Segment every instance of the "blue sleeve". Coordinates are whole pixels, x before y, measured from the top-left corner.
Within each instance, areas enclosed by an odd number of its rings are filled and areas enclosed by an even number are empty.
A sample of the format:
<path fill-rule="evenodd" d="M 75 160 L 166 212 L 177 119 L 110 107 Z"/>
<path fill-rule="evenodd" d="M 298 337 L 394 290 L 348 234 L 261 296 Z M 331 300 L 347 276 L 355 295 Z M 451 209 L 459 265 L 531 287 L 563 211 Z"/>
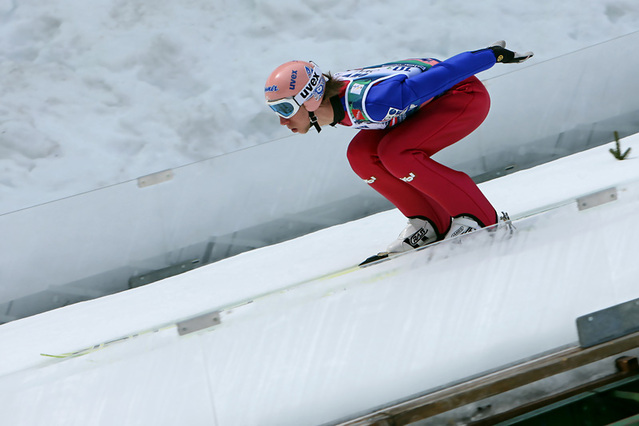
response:
<path fill-rule="evenodd" d="M 419 105 L 451 88 L 451 87 L 467 78 L 492 67 L 497 62 L 493 53 L 489 48 L 477 51 L 461 53 L 435 65 L 425 72 L 409 78 L 405 75 L 398 75 L 378 83 L 370 89 L 366 97 L 365 104 L 366 111 L 369 117 L 376 121 L 384 121 L 390 109 L 403 110 L 414 104 Z"/>

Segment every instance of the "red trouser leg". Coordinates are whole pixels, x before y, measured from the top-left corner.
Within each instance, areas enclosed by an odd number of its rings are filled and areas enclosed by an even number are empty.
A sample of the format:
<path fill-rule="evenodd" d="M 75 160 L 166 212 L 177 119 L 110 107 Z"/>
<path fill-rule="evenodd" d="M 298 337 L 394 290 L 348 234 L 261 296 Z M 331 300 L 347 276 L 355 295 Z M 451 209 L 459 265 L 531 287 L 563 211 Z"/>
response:
<path fill-rule="evenodd" d="M 471 77 L 450 90 L 444 95 L 428 104 L 404 122 L 393 128 L 379 131 L 371 130 L 360 131 L 351 142 L 348 151 L 349 162 L 357 175 L 370 182 L 371 186 L 389 200 L 407 217 L 423 217 L 429 219 L 440 233 L 445 233 L 450 223 L 450 218 L 464 214 L 474 217 L 486 226 L 496 223 L 497 217 L 495 210 L 470 177 L 464 173 L 451 169 L 429 158 L 435 153 L 467 136 L 483 122 L 489 110 L 490 100 L 486 89 L 477 78 Z"/>
<path fill-rule="evenodd" d="M 377 153 L 377 148 L 381 140 L 387 132 L 383 130 L 362 130 L 355 137 L 349 145 L 347 155 L 351 166 L 358 176 L 365 180 L 377 191 L 393 204 L 408 218 L 421 217 L 430 220 L 437 231 L 443 236 L 450 224 L 450 214 L 438 203 L 429 196 L 391 174 L 382 163 Z"/>

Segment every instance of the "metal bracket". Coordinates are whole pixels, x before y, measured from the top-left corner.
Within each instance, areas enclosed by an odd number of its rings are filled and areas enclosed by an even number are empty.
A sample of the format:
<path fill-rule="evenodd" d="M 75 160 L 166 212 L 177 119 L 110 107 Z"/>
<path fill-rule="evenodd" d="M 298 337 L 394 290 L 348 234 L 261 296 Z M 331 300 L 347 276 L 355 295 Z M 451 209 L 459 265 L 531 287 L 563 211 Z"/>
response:
<path fill-rule="evenodd" d="M 140 177 L 137 180 L 139 188 L 142 188 L 154 185 L 168 181 L 172 179 L 174 175 L 171 169 L 159 172 Z"/>
<path fill-rule="evenodd" d="M 195 332 L 201 330 L 217 325 L 221 323 L 220 315 L 220 311 L 216 311 L 205 314 L 177 323 L 177 329 L 180 336 Z"/>
<path fill-rule="evenodd" d="M 599 344 L 639 331 L 639 299 L 636 299 L 582 316 L 576 319 L 580 345 L 585 348 Z"/>
<path fill-rule="evenodd" d="M 591 208 L 605 203 L 610 202 L 617 200 L 617 191 L 616 187 L 612 187 L 592 194 L 587 195 L 577 199 L 578 210 L 583 210 Z"/>

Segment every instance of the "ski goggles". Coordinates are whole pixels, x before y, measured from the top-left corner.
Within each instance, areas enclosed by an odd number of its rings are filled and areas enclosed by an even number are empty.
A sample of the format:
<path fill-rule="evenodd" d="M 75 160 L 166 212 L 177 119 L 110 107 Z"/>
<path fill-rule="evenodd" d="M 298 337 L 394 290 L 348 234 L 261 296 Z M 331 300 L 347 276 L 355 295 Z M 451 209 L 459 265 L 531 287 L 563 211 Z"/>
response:
<path fill-rule="evenodd" d="M 291 117 L 297 113 L 300 107 L 297 101 L 292 97 L 271 101 L 267 101 L 267 105 L 279 116 L 283 118 L 287 119 Z"/>

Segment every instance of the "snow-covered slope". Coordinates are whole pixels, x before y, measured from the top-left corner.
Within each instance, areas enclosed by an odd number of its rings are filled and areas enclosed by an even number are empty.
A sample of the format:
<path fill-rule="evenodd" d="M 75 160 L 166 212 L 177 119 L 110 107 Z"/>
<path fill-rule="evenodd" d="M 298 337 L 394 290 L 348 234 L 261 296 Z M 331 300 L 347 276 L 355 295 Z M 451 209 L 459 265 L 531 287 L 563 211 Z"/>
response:
<path fill-rule="evenodd" d="M 2 416 L 11 424 L 37 425 L 112 424 L 302 425 L 326 422 L 577 341 L 574 318 L 589 312 L 639 297 L 637 252 L 639 235 L 633 221 L 639 206 L 638 136 L 623 139 L 622 146 L 634 148 L 629 160 L 618 162 L 607 151 L 611 146 L 600 147 L 481 185 L 495 205 L 515 216 L 549 204 L 564 205 L 539 217 L 532 227 L 523 226 L 510 240 L 479 235 L 463 244 L 422 251 L 370 268 L 313 279 L 346 268 L 384 247 L 404 225 L 402 216 L 394 210 L 231 258 L 151 285 L 1 325 L 0 336 L 4 349 L 0 355 L 0 402 L 10 408 Z M 207 332 L 179 337 L 174 327 L 112 345 L 82 357 L 60 361 L 43 357 L 39 354 L 68 352 L 221 308 L 221 324 Z M 618 200 L 579 212 L 573 198 L 609 187 L 617 187 Z M 285 288 L 290 289 L 244 304 L 262 294 Z"/>
<path fill-rule="evenodd" d="M 381 0 L 362 2 L 357 0 L 320 2 L 228 0 L 153 1 L 135 0 L 94 0 L 87 4 L 57 0 L 46 2 L 4 0 L 0 2 L 0 185 L 0 213 L 50 201 L 283 137 L 288 134 L 263 104 L 262 89 L 265 78 L 274 67 L 290 59 L 312 59 L 329 72 L 401 58 L 431 56 L 445 58 L 462 51 L 479 48 L 503 38 L 514 48 L 535 51 L 534 64 L 638 30 L 639 4 L 628 0 L 568 0 L 560 2 L 517 0 L 474 3 L 460 0 L 391 3 Z M 507 67 L 496 67 L 481 78 L 511 70 Z"/>

